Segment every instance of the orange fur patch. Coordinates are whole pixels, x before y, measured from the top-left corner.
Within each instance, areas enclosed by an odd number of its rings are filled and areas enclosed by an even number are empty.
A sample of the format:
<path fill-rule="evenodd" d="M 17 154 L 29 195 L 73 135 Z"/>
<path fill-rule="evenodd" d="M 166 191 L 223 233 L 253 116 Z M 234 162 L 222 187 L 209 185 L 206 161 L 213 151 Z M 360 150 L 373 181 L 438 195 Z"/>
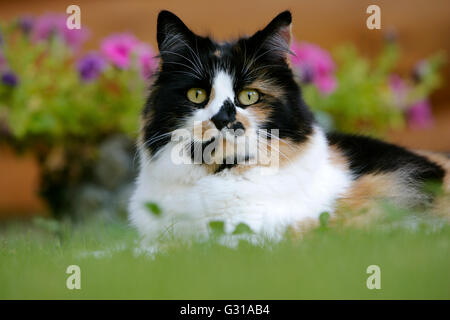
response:
<path fill-rule="evenodd" d="M 340 221 L 345 225 L 360 227 L 368 226 L 385 214 L 385 210 L 381 205 L 383 200 L 387 200 L 396 205 L 404 206 L 408 206 L 408 199 L 413 199 L 415 190 L 409 188 L 401 182 L 397 172 L 392 173 L 374 174 L 365 175 L 357 179 L 343 197 L 338 200 L 336 208 L 335 215 L 332 220 L 333 222 Z"/>
<path fill-rule="evenodd" d="M 245 129 L 251 128 L 250 121 L 247 116 L 239 112 L 237 112 L 236 115 L 236 122 L 241 122 Z"/>
<path fill-rule="evenodd" d="M 257 103 L 257 104 L 250 106 L 252 107 L 247 108 L 248 111 L 258 124 L 261 124 L 267 121 L 269 116 L 269 112 L 270 112 L 267 107 L 260 103 Z"/>
<path fill-rule="evenodd" d="M 349 169 L 349 165 L 347 160 L 341 151 L 336 146 L 332 145 L 330 147 L 329 145 L 330 161 L 331 163 L 336 166 L 342 169 L 348 170 Z"/>

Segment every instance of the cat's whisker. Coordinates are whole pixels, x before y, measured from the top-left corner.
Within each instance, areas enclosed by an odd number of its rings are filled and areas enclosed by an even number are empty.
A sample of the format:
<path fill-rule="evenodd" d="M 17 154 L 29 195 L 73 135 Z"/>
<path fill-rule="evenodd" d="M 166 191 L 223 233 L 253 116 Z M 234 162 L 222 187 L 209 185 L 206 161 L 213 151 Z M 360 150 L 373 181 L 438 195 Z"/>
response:
<path fill-rule="evenodd" d="M 196 59 L 198 63 L 201 68 L 202 69 L 203 69 L 203 65 L 201 60 L 198 54 L 199 53 L 194 52 L 194 51 L 187 42 L 181 39 L 180 42 L 184 44 L 190 51 L 193 56 L 193 58 L 195 58 Z"/>
<path fill-rule="evenodd" d="M 192 73 L 183 71 L 175 70 L 177 71 L 171 71 L 174 73 L 180 73 L 188 75 L 193 77 L 199 80 L 202 80 L 202 78 Z"/>
<path fill-rule="evenodd" d="M 271 150 L 273 149 L 286 159 L 288 161 L 292 164 L 293 164 L 292 160 L 285 154 L 280 150 L 271 144 L 270 146 Z M 266 149 L 264 150 L 268 153 L 273 151 L 269 151 L 268 146 L 269 148 L 269 144 L 262 141 L 259 142 L 262 143 L 262 147 L 263 145 Z M 257 147 L 259 145 L 258 143 Z"/>
<path fill-rule="evenodd" d="M 171 64 L 180 65 L 185 67 L 193 71 L 199 76 L 201 77 L 203 75 L 200 73 L 195 69 L 183 63 L 170 61 L 166 61 L 166 62 L 163 63 L 166 64 Z"/>
<path fill-rule="evenodd" d="M 262 137 L 269 138 L 273 138 L 278 140 L 279 141 L 284 143 L 293 150 L 297 149 L 296 148 L 296 146 L 290 142 L 285 139 L 281 138 L 277 137 L 279 136 L 274 135 L 266 130 L 258 130 L 257 133 L 258 135 L 262 135 L 264 134 L 266 135 Z"/>
<path fill-rule="evenodd" d="M 180 54 L 176 52 L 165 50 L 159 52 L 164 55 L 165 54 L 172 54 L 180 57 L 183 58 L 192 64 L 192 65 L 201 75 L 201 67 L 192 60 L 183 55 Z"/>

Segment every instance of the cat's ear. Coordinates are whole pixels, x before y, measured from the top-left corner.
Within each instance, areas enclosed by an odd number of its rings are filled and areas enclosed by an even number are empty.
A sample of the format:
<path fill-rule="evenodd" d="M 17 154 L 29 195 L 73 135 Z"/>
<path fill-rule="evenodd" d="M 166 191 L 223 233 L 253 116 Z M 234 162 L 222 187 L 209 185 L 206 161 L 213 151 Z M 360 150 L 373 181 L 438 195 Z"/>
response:
<path fill-rule="evenodd" d="M 196 35 L 183 23 L 181 19 L 171 12 L 164 10 L 159 13 L 157 21 L 157 39 L 158 47 L 160 51 L 168 50 L 175 51 L 179 47 L 181 47 L 189 43 Z"/>
<path fill-rule="evenodd" d="M 265 28 L 257 32 L 252 38 L 255 42 L 260 44 L 268 50 L 274 54 L 276 54 L 285 58 L 291 52 L 289 48 L 290 46 L 292 36 L 291 32 L 291 28 L 292 18 L 290 11 L 284 11 L 276 16 Z"/>

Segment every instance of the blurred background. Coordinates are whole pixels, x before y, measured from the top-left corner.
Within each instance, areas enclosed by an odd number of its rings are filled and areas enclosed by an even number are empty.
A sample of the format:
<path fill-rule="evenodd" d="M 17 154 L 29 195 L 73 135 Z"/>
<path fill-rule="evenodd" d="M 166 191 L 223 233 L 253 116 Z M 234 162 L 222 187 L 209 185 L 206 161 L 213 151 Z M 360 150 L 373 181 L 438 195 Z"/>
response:
<path fill-rule="evenodd" d="M 213 35 L 216 39 L 223 40 L 251 34 L 266 24 L 279 12 L 289 8 L 293 15 L 294 53 L 292 62 L 307 101 L 312 107 L 321 123 L 327 128 L 378 136 L 411 148 L 450 152 L 450 69 L 446 62 L 450 49 L 450 2 L 446 0 L 353 1 L 349 0 L 280 1 L 210 1 L 80 0 L 75 3 L 81 8 L 81 30 L 69 30 L 65 27 L 66 9 L 73 1 L 33 0 L 0 1 L 0 219 L 23 218 L 39 215 L 81 218 L 94 213 L 101 216 L 124 216 L 136 169 L 134 142 L 137 134 L 139 110 L 144 102 L 149 77 L 157 66 L 156 17 L 161 9 L 171 10 L 196 32 Z M 375 2 L 381 9 L 381 30 L 369 30 L 366 26 L 366 8 Z"/>

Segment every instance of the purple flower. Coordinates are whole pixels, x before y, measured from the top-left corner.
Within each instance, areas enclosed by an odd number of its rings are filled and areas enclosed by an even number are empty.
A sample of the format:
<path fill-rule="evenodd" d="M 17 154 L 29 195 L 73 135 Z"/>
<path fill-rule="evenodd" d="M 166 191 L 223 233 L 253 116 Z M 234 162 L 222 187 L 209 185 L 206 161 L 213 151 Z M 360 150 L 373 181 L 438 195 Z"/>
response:
<path fill-rule="evenodd" d="M 336 79 L 334 75 L 335 66 L 334 62 L 328 52 L 315 45 L 303 42 L 303 43 L 292 42 L 291 46 L 291 50 L 296 55 L 291 58 L 292 65 L 296 68 L 299 73 L 301 80 L 306 83 L 311 82 L 323 93 L 328 94 L 332 92 L 336 89 L 337 85 Z"/>
<path fill-rule="evenodd" d="M 49 40 L 52 36 L 56 36 L 63 40 L 69 46 L 74 49 L 78 49 L 81 45 L 88 37 L 88 32 L 85 28 L 79 29 L 68 29 L 66 25 L 66 16 L 57 14 L 45 14 L 36 19 L 32 32 L 32 41 L 37 42 L 45 40 Z"/>
<path fill-rule="evenodd" d="M 96 79 L 102 72 L 106 65 L 105 61 L 101 55 L 95 52 L 92 52 L 87 54 L 82 58 L 78 61 L 77 66 L 78 71 L 82 80 L 88 82 Z"/>
<path fill-rule="evenodd" d="M 417 129 L 421 129 L 430 127 L 433 123 L 433 119 L 432 115 L 431 106 L 428 100 L 424 99 L 419 101 L 414 104 L 408 109 L 407 114 L 408 123 L 411 128 Z"/>
<path fill-rule="evenodd" d="M 2 83 L 6 85 L 11 87 L 15 87 L 18 83 L 18 79 L 16 75 L 12 72 L 11 71 L 7 71 L 2 73 L 1 78 Z"/>
<path fill-rule="evenodd" d="M 101 44 L 101 52 L 109 61 L 119 68 L 123 69 L 127 69 L 131 66 L 133 57 L 135 57 L 138 65 L 144 78 L 148 77 L 156 70 L 158 63 L 156 59 L 154 58 L 155 54 L 153 50 L 149 45 L 139 41 L 136 37 L 131 34 L 125 33 L 120 34 L 114 34 L 104 39 Z"/>
<path fill-rule="evenodd" d="M 35 21 L 35 20 L 33 17 L 29 16 L 23 16 L 19 18 L 18 23 L 19 28 L 21 29 L 24 34 L 28 35 L 32 31 Z"/>

